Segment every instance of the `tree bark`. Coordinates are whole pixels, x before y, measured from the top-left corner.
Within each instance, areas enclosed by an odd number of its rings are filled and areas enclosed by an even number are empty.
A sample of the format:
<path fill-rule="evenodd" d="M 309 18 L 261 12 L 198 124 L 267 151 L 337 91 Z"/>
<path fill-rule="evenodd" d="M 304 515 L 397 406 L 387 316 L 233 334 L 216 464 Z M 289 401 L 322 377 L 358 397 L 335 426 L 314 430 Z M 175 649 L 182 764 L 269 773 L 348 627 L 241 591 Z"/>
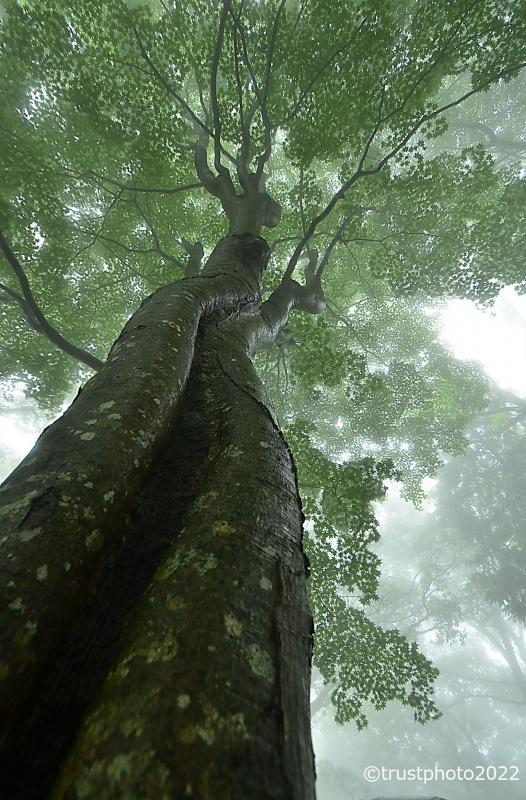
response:
<path fill-rule="evenodd" d="M 259 310 L 258 281 L 269 254 L 265 241 L 249 234 L 222 239 L 201 275 L 158 290 L 130 320 L 111 351 L 108 364 L 92 379 L 66 414 L 45 432 L 32 452 L 5 484 L 7 529 L 2 539 L 9 576 L 2 619 L 2 745 L 15 775 L 12 785 L 17 797 L 87 798 L 205 798 L 309 800 L 314 797 L 314 773 L 308 710 L 312 622 L 307 603 L 302 546 L 302 516 L 293 461 L 250 360 L 249 345 L 240 322 Z"/>

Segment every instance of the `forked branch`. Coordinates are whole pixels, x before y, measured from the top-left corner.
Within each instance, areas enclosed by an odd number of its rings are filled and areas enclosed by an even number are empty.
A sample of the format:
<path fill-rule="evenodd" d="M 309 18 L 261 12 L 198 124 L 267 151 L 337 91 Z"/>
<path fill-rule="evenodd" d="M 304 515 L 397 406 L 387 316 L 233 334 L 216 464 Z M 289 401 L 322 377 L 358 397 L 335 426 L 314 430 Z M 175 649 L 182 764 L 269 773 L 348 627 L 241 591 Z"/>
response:
<path fill-rule="evenodd" d="M 141 54 L 143 58 L 149 66 L 152 74 L 163 87 L 167 93 L 173 97 L 184 111 L 188 119 L 204 133 L 215 141 L 217 139 L 220 151 L 232 164 L 236 165 L 236 159 L 225 149 L 216 133 L 209 128 L 195 113 L 183 96 L 181 95 L 163 75 L 151 58 L 135 26 L 131 24 L 134 35 L 138 43 Z"/>
<path fill-rule="evenodd" d="M 265 87 L 261 89 L 248 52 L 248 47 L 244 29 L 240 18 L 240 14 L 235 14 L 231 6 L 230 0 L 223 0 L 225 5 L 228 9 L 232 18 L 233 24 L 239 33 L 243 60 L 246 67 L 259 109 L 264 130 L 264 149 L 258 158 L 258 162 L 256 173 L 259 182 L 262 178 L 265 165 L 269 159 L 272 151 L 272 126 L 268 116 L 266 104 Z M 275 20 L 276 35 L 278 34 Z M 279 25 L 279 17 L 276 24 Z M 245 136 L 246 134 L 246 122 L 245 124 Z M 247 151 L 246 147 L 241 150 Z M 272 57 L 270 51 L 268 56 Z M 268 80 L 270 83 L 270 74 Z"/>

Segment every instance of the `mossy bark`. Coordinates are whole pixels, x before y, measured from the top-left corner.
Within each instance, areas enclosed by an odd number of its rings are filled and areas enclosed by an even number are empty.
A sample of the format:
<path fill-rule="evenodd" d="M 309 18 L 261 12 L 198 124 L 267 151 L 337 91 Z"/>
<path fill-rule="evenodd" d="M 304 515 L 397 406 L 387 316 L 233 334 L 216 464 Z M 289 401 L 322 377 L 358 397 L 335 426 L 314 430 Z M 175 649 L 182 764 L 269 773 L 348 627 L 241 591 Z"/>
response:
<path fill-rule="evenodd" d="M 241 322 L 258 310 L 258 280 L 269 250 L 263 240 L 253 236 L 229 236 L 217 247 L 202 276 L 159 290 L 131 319 L 110 354 L 108 365 L 90 382 L 64 417 L 48 430 L 7 484 L 5 550 L 12 583 L 2 616 L 4 682 L 3 746 L 17 777 L 12 785 L 18 797 L 91 798 L 269 798 L 308 800 L 314 797 L 314 774 L 308 711 L 312 624 L 306 598 L 304 561 L 301 546 L 302 516 L 292 458 L 252 365 Z"/>

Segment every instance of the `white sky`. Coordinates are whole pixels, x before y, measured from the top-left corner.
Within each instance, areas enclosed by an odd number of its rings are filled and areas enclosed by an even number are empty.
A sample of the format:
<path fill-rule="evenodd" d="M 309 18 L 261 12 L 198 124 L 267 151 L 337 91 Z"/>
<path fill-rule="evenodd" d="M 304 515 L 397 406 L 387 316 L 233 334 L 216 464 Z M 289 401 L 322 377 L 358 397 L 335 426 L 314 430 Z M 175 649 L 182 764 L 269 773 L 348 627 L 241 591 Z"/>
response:
<path fill-rule="evenodd" d="M 23 427 L 18 420 L 11 415 L 6 415 L 0 414 L 0 448 L 11 450 L 16 455 L 23 457 L 33 445 L 40 431 L 40 425 L 36 424 L 30 426 L 25 423 Z"/>
<path fill-rule="evenodd" d="M 442 315 L 443 327 L 443 338 L 458 359 L 479 360 L 485 371 L 501 388 L 526 398 L 526 295 L 519 296 L 509 287 L 501 292 L 494 305 L 492 310 L 480 311 L 468 300 L 451 300 Z"/>
<path fill-rule="evenodd" d="M 482 311 L 468 300 L 451 300 L 442 314 L 443 338 L 458 359 L 478 360 L 488 375 L 502 388 L 526 397 L 526 296 L 519 296 L 510 287 L 502 291 L 492 309 Z M 0 465 L 9 470 L 29 451 L 41 430 L 49 421 L 39 416 L 36 409 L 34 419 L 29 419 L 26 413 L 23 419 L 12 412 L 5 414 L 0 408 L 0 453 L 7 454 L 7 464 Z"/>

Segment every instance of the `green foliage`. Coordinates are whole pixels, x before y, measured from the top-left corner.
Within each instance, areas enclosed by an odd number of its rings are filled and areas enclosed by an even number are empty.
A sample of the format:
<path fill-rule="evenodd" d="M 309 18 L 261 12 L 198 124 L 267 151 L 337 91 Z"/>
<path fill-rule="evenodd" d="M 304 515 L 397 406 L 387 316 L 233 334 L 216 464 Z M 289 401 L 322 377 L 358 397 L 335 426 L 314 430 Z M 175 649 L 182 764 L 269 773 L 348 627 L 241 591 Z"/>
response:
<path fill-rule="evenodd" d="M 347 607 L 344 597 L 330 596 L 324 598 L 322 606 L 314 600 L 313 605 L 318 620 L 317 633 L 317 646 L 320 654 L 315 662 L 326 681 L 338 684 L 332 695 L 336 708 L 335 721 L 341 724 L 354 719 L 359 730 L 367 726 L 367 718 L 363 711 L 363 702 L 369 702 L 375 710 L 383 710 L 389 701 L 396 700 L 412 709 L 415 721 L 424 723 L 439 716 L 438 710 L 432 698 L 433 684 L 439 673 L 419 650 L 418 645 L 410 642 L 397 629 L 388 629 L 375 625 L 361 609 Z"/>
<path fill-rule="evenodd" d="M 468 431 L 470 446 L 462 455 L 447 461 L 423 511 L 418 512 L 394 496 L 382 510 L 382 538 L 379 549 L 383 564 L 377 599 L 367 607 L 367 618 L 383 629 L 395 627 L 410 640 L 417 640 L 423 651 L 440 670 L 435 702 L 443 715 L 424 730 L 408 723 L 401 706 L 391 705 L 374 715 L 365 707 L 370 723 L 366 731 L 335 731 L 331 743 L 329 715 L 314 716 L 322 747 L 335 761 L 343 738 L 346 753 L 352 752 L 356 796 L 366 795 L 366 784 L 358 777 L 371 760 L 371 753 L 382 753 L 382 762 L 401 769 L 412 768 L 416 751 L 420 767 L 438 765 L 444 769 L 477 763 L 517 763 L 522 770 L 523 757 L 526 650 L 524 646 L 524 511 L 522 477 L 524 458 L 524 402 L 500 391 L 491 394 L 488 410 L 477 418 Z M 420 791 L 443 793 L 439 783 L 422 787 Z M 509 548 L 510 530 L 518 549 Z M 477 798 L 478 786 L 466 796 Z M 520 786 L 511 796 L 519 800 Z M 377 792 L 389 792 L 387 784 Z"/>
<path fill-rule="evenodd" d="M 336 684 L 331 698 L 336 706 L 336 721 L 340 723 L 354 720 L 360 729 L 367 725 L 364 703 L 371 703 L 376 710 L 383 709 L 389 701 L 396 699 L 413 709 L 415 720 L 425 722 L 439 713 L 432 699 L 432 686 L 438 672 L 420 652 L 415 644 L 408 641 L 398 630 L 382 628 L 371 621 L 360 606 L 366 606 L 376 598 L 380 568 L 379 557 L 369 548 L 380 539 L 372 502 L 384 499 L 386 479 L 396 477 L 391 462 L 376 462 L 371 458 L 336 464 L 310 444 L 314 426 L 299 420 L 285 430 L 296 455 L 306 518 L 305 546 L 313 576 L 310 588 L 310 600 L 316 622 L 316 642 L 314 662 L 326 683 Z"/>
<path fill-rule="evenodd" d="M 391 460 L 403 485 L 403 494 L 418 503 L 423 499 L 422 480 L 435 474 L 444 461 L 444 453 L 459 454 L 467 444 L 464 431 L 471 419 L 485 405 L 485 383 L 472 365 L 459 363 L 438 343 L 434 318 L 423 305 L 412 301 L 391 301 L 382 283 L 374 282 L 370 294 L 349 307 L 347 317 L 338 312 L 322 317 L 296 315 L 289 324 L 296 341 L 295 347 L 276 352 L 279 369 L 271 369 L 273 354 L 261 358 L 262 369 L 269 391 L 278 398 L 277 404 L 283 419 L 290 420 L 306 415 L 314 400 L 317 408 L 317 439 L 332 459 L 372 457 Z"/>

